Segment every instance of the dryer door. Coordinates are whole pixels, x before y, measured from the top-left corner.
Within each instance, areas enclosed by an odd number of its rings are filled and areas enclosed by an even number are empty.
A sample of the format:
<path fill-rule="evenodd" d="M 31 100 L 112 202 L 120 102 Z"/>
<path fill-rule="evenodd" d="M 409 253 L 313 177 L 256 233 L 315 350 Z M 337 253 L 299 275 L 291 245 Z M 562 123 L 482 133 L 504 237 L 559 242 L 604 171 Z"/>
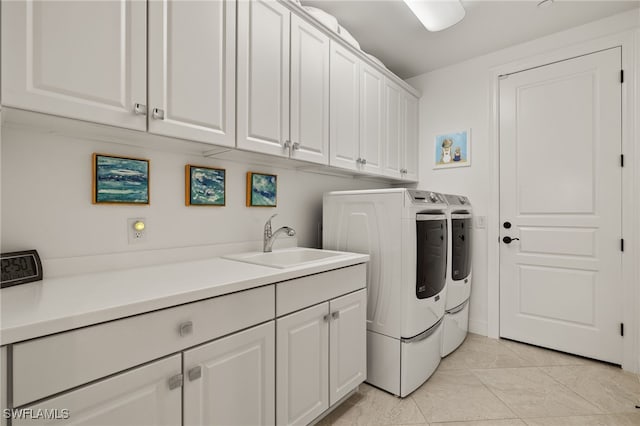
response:
<path fill-rule="evenodd" d="M 430 298 L 441 292 L 444 288 L 446 281 L 447 239 L 447 225 L 446 216 L 442 214 L 435 214 L 421 213 L 416 216 L 417 266 L 416 275 L 416 298 L 421 299 Z"/>

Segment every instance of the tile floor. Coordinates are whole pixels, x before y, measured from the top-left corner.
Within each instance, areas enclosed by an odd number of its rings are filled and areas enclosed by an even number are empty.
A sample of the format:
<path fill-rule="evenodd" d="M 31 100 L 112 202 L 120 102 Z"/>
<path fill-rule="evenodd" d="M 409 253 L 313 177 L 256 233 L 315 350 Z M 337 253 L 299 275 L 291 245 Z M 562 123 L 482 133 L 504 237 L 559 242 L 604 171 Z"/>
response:
<path fill-rule="evenodd" d="M 510 341 L 490 339 L 470 333 L 462 346 L 442 361 L 438 369 L 428 381 L 407 398 L 401 399 L 366 384 L 361 385 L 360 390 L 318 424 L 322 426 L 337 425 L 495 426 L 623 426 L 640 425 L 640 409 L 634 408 L 640 399 L 640 377 L 610 365 Z"/>

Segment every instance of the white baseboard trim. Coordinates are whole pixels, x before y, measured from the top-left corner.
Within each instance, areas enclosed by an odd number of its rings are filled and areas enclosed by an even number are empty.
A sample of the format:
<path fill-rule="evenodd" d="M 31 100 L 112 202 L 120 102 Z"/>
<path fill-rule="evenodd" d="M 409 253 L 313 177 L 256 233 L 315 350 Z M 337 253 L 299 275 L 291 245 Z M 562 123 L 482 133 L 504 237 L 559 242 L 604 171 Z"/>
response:
<path fill-rule="evenodd" d="M 479 320 L 469 319 L 469 324 L 468 331 L 472 333 L 484 336 L 488 336 L 488 322 L 486 321 Z"/>

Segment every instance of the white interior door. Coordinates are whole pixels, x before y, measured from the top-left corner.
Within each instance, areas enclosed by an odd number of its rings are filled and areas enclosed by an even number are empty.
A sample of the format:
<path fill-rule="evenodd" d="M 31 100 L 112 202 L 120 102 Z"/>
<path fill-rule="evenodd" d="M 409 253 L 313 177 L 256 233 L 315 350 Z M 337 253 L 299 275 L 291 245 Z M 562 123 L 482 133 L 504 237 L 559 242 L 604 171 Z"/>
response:
<path fill-rule="evenodd" d="M 149 132 L 157 134 L 195 140 L 235 147 L 235 42 L 236 4 L 235 0 L 213 1 L 181 1 L 157 0 L 148 3 L 149 25 L 149 80 Z"/>
<path fill-rule="evenodd" d="M 620 329 L 622 314 L 621 271 L 621 172 L 620 165 L 621 143 L 621 87 L 619 77 L 621 66 L 620 47 L 512 74 L 500 81 L 500 195 L 501 237 L 520 238 L 509 243 L 500 240 L 500 336 L 619 364 L 622 357 L 622 340 Z"/>

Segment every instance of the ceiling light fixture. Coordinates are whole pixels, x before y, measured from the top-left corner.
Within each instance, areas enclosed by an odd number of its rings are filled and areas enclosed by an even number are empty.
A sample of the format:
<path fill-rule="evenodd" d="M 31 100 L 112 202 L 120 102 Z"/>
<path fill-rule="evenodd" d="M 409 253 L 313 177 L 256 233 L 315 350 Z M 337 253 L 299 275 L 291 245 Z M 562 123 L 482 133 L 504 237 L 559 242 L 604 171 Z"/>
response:
<path fill-rule="evenodd" d="M 465 15 L 465 10 L 459 0 L 403 0 L 420 21 L 427 30 L 434 32 L 449 28 L 463 19 Z"/>

